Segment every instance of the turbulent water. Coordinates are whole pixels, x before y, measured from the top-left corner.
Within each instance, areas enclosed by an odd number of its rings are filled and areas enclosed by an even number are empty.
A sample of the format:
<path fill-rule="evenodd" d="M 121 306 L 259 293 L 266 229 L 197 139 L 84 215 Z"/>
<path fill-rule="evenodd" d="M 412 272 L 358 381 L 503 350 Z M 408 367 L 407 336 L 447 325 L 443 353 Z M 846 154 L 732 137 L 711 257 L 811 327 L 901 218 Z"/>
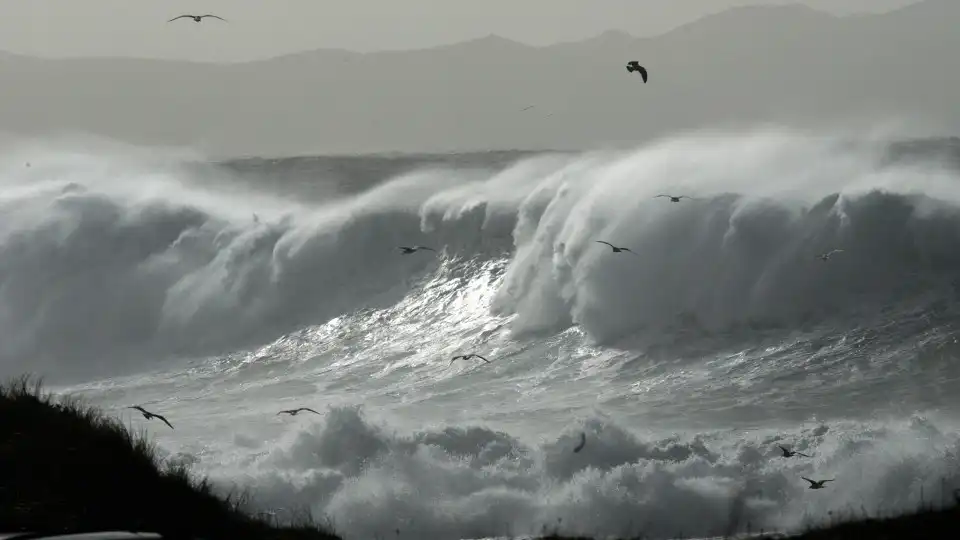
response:
<path fill-rule="evenodd" d="M 37 143 L 6 148 L 0 163 L 0 374 L 41 373 L 57 391 L 81 395 L 154 437 L 164 453 L 213 478 L 222 489 L 252 488 L 255 508 L 283 517 L 309 508 L 349 539 L 388 537 L 449 539 L 531 534 L 548 525 L 569 533 L 690 537 L 759 529 L 788 531 L 844 513 L 895 512 L 947 497 L 960 485 L 958 298 L 960 278 L 960 144 L 955 140 L 860 140 L 769 130 L 677 136 L 628 151 L 429 157 L 309 158 L 211 163 L 161 150 Z M 168 416 L 176 430 L 121 409 L 134 403 Z M 837 479 L 822 490 L 810 491 L 801 476 Z M 404 256 L 395 247 L 417 243 L 439 249 Z M 278 417 L 277 410 L 303 406 L 322 412 Z M 777 443 L 813 457 L 782 459 Z M 449 361 L 472 351 L 492 360 Z M 654 196 L 663 193 L 692 195 L 678 203 Z M 616 254 L 595 239 L 631 248 Z M 827 262 L 817 255 L 842 248 Z M 574 453 L 583 431 L 587 446 Z"/>

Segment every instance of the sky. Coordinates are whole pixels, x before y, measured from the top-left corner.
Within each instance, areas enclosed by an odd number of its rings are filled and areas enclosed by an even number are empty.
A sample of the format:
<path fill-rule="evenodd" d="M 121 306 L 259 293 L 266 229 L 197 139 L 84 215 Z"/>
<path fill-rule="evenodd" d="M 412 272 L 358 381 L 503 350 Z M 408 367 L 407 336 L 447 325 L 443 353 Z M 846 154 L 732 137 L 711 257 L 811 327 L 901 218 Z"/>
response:
<path fill-rule="evenodd" d="M 587 38 L 615 28 L 637 36 L 656 35 L 703 16 L 738 5 L 802 3 L 833 14 L 881 12 L 910 4 L 918 0 L 166 0 L 0 0 L 0 50 L 45 57 L 120 56 L 226 62 L 247 61 L 318 48 L 340 48 L 358 51 L 423 48 L 495 34 L 526 43 L 540 45 Z M 167 20 L 182 13 L 215 13 L 230 22 L 206 19 L 200 24 L 184 19 L 168 24 Z"/>

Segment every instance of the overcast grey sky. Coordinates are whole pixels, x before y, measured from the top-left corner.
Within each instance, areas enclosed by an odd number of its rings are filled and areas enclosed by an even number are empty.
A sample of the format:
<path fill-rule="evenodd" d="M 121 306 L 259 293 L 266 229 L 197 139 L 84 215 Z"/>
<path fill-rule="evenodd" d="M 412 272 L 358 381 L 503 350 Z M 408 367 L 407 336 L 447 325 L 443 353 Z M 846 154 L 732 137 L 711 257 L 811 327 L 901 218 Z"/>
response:
<path fill-rule="evenodd" d="M 803 3 L 836 14 L 883 11 L 913 3 L 917 0 L 162 0 L 0 0 L 0 50 L 42 56 L 124 56 L 229 61 L 240 61 L 317 48 L 342 48 L 361 51 L 426 47 L 494 34 L 537 45 L 586 38 L 614 28 L 639 36 L 660 33 L 704 15 L 738 5 Z M 215 13 L 229 20 L 230 24 L 208 19 L 200 24 L 185 19 L 167 25 L 167 20 L 181 13 Z"/>

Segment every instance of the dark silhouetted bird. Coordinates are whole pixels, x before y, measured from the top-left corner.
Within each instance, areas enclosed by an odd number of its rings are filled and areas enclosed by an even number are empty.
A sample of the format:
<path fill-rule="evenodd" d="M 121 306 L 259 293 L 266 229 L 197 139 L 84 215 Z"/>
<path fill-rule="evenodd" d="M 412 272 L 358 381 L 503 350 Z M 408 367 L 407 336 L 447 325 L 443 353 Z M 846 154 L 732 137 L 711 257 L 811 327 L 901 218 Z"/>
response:
<path fill-rule="evenodd" d="M 586 436 L 584 432 L 582 432 L 581 435 L 581 440 L 577 447 L 574 448 L 574 453 L 578 453 L 585 447 L 586 441 Z"/>
<path fill-rule="evenodd" d="M 663 194 L 661 194 L 653 198 L 659 198 L 663 197 L 665 198 L 669 198 L 671 202 L 675 203 L 680 202 L 680 200 L 685 198 L 689 199 L 693 199 L 692 197 L 686 196 L 675 196 Z"/>
<path fill-rule="evenodd" d="M 831 481 L 833 481 L 836 479 L 828 479 L 817 481 L 804 477 L 800 477 L 810 483 L 809 489 L 822 489 L 825 487 L 824 484 Z"/>
<path fill-rule="evenodd" d="M 203 18 L 215 18 L 227 22 L 226 20 L 216 15 L 211 14 L 199 15 L 194 15 L 184 14 L 169 20 L 168 23 L 182 18 L 189 18 L 200 24 Z"/>
<path fill-rule="evenodd" d="M 626 68 L 628 72 L 639 72 L 645 84 L 648 79 L 648 74 L 647 70 L 636 61 L 631 61 L 627 64 Z"/>
<path fill-rule="evenodd" d="M 312 412 L 316 414 L 321 415 L 322 414 L 310 408 L 304 407 L 299 408 L 287 410 L 283 410 L 277 413 L 278 415 L 283 414 L 288 414 L 292 416 L 296 416 L 299 412 L 306 411 Z"/>
<path fill-rule="evenodd" d="M 613 252 L 616 253 L 625 252 L 623 251 L 632 253 L 636 255 L 636 253 L 631 251 L 629 248 L 619 247 L 613 245 L 608 242 L 604 241 L 599 241 L 595 241 L 595 242 L 607 245 L 611 247 Z"/>
<path fill-rule="evenodd" d="M 412 247 L 402 246 L 397 248 L 402 251 L 402 254 L 411 254 L 421 250 L 424 250 L 436 252 L 436 250 L 432 248 L 424 246 L 416 246 Z"/>
<path fill-rule="evenodd" d="M 487 363 L 491 363 L 489 360 L 482 356 L 477 354 L 472 353 L 470 354 L 454 356 L 451 360 L 451 364 L 459 359 L 468 360 L 474 358 L 478 358 L 482 360 Z"/>
<path fill-rule="evenodd" d="M 795 456 L 810 457 L 811 456 L 798 452 L 789 450 L 783 446 L 777 445 L 782 451 L 782 457 L 787 457 L 787 458 Z"/>
<path fill-rule="evenodd" d="M 137 410 L 142 413 L 145 419 L 149 420 L 153 418 L 156 418 L 162 421 L 172 429 L 174 429 L 168 420 L 163 416 L 158 414 L 152 413 L 146 410 L 140 406 L 133 406 L 127 408 Z"/>

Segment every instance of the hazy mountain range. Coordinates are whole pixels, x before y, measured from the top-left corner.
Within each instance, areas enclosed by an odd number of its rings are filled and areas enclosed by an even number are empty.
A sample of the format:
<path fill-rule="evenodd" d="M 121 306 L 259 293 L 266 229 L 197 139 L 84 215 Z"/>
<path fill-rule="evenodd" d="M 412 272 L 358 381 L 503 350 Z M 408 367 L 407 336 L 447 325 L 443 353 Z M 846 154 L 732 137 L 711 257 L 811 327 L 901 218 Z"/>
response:
<path fill-rule="evenodd" d="M 590 40 L 536 48 L 494 36 L 431 49 L 360 54 L 341 50 L 318 50 L 249 63 L 207 64 L 155 60 L 105 59 L 50 60 L 0 53 L 0 131 L 35 135 L 63 132 L 88 132 L 138 143 L 194 146 L 221 155 L 264 155 L 388 151 L 430 151 L 543 148 L 565 149 L 629 143 L 682 129 L 784 121 L 797 126 L 866 125 L 873 121 L 907 119 L 941 133 L 960 128 L 960 0 L 929 0 L 886 14 L 836 17 L 801 6 L 738 8 L 707 17 L 651 39 L 610 31 Z M 648 85 L 624 68 L 628 60 L 638 60 L 651 72 Z"/>

